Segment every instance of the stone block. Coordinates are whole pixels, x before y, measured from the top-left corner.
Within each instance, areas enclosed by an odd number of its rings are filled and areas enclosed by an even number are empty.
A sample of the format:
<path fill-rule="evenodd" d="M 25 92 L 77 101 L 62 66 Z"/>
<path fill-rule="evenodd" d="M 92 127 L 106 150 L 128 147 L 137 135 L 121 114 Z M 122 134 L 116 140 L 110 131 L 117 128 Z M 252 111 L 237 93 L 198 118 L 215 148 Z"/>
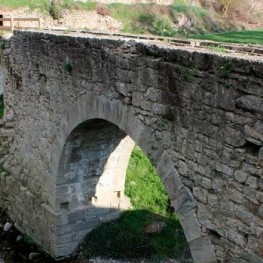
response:
<path fill-rule="evenodd" d="M 84 209 L 82 210 L 74 211 L 70 212 L 69 210 L 68 215 L 68 220 L 70 224 L 73 223 L 80 221 L 83 221 L 85 219 L 86 209 Z"/>
<path fill-rule="evenodd" d="M 204 177 L 202 180 L 202 186 L 208 190 L 212 189 L 212 180 L 208 178 Z"/>
<path fill-rule="evenodd" d="M 235 205 L 235 213 L 236 217 L 240 219 L 242 222 L 248 226 L 251 226 L 252 218 L 253 218 L 253 214 L 247 211 L 241 206 Z"/>
<path fill-rule="evenodd" d="M 177 212 L 182 216 L 196 207 L 196 202 L 190 190 L 186 187 L 185 187 L 181 189 L 180 190 L 174 200 L 171 200 L 171 204 L 175 210 Z"/>
<path fill-rule="evenodd" d="M 229 127 L 227 128 L 226 129 L 224 135 L 227 144 L 228 144 L 235 147 L 239 147 L 244 145 L 246 141 L 245 142 L 245 137 L 243 133 L 239 130 L 234 129 L 230 127 Z"/>
<path fill-rule="evenodd" d="M 234 172 L 234 171 L 235 170 L 227 165 L 217 162 L 216 165 L 216 170 L 228 176 L 232 176 Z"/>
<path fill-rule="evenodd" d="M 258 154 L 258 158 L 261 160 L 263 160 L 263 148 L 262 146 L 259 150 Z"/>
<path fill-rule="evenodd" d="M 237 170 L 234 175 L 234 177 L 237 181 L 241 183 L 246 182 L 248 177 L 248 173 L 244 171 L 240 170 Z"/>
<path fill-rule="evenodd" d="M 241 192 L 237 190 L 232 188 L 229 192 L 229 199 L 236 203 L 242 204 L 243 200 L 243 193 L 241 193 Z"/>
<path fill-rule="evenodd" d="M 263 109 L 262 107 L 263 103 L 263 99 L 262 98 L 251 95 L 245 95 L 241 97 L 237 100 L 237 106 L 246 110 L 251 111 L 256 111 L 260 113 L 263 113 Z"/>
<path fill-rule="evenodd" d="M 166 179 L 169 175 L 174 167 L 174 164 L 172 160 L 167 152 L 168 151 L 164 151 L 159 162 L 157 166 L 157 173 L 162 177 L 163 181 L 166 181 Z"/>
<path fill-rule="evenodd" d="M 259 216 L 261 216 L 263 219 L 263 206 L 262 204 L 259 208 L 258 212 Z"/>
<path fill-rule="evenodd" d="M 75 249 L 77 247 L 78 243 L 79 242 L 75 241 L 70 243 L 59 245 L 56 246 L 54 255 L 57 257 L 62 257 L 62 256 L 71 254 Z"/>
<path fill-rule="evenodd" d="M 216 263 L 218 262 L 216 258 L 214 250 L 212 246 L 211 242 L 208 237 L 204 236 L 199 238 L 198 238 L 189 242 L 191 253 L 195 263 Z"/>
<path fill-rule="evenodd" d="M 184 230 L 184 233 L 186 238 L 188 242 L 196 239 L 202 236 L 201 226 L 198 221 L 194 210 L 192 210 L 181 216 L 180 217 L 180 222 Z"/>
<path fill-rule="evenodd" d="M 196 198 L 196 199 L 205 204 L 207 203 L 207 200 L 208 190 L 203 188 L 198 187 L 194 187 L 193 189 L 193 193 Z"/>
<path fill-rule="evenodd" d="M 214 194 L 208 194 L 207 198 L 208 196 L 208 204 L 212 207 L 217 207 L 218 205 L 218 199 L 216 195 Z"/>
<path fill-rule="evenodd" d="M 183 188 L 183 184 L 182 183 L 179 175 L 176 169 L 173 169 L 166 179 L 164 183 L 166 189 L 169 197 L 171 201 L 172 200 L 175 199 L 179 191 Z"/>
<path fill-rule="evenodd" d="M 241 234 L 236 231 L 229 230 L 228 232 L 228 236 L 229 240 L 230 240 L 234 243 L 242 247 L 244 247 L 246 245 L 247 241 L 246 237 L 245 236 Z"/>
<path fill-rule="evenodd" d="M 156 102 L 159 98 L 159 94 L 155 88 L 150 87 L 150 88 L 147 89 L 146 96 L 148 99 L 154 102 Z"/>

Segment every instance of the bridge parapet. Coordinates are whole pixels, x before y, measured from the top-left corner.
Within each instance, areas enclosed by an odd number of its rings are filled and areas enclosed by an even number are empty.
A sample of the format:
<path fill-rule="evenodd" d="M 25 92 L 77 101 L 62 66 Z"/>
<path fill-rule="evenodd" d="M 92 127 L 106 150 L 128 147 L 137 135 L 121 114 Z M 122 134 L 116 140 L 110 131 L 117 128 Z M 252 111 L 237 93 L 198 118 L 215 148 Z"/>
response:
<path fill-rule="evenodd" d="M 73 250 L 82 237 L 88 220 L 81 207 L 86 199 L 82 196 L 77 199 L 77 208 L 73 206 L 74 187 L 82 187 L 90 182 L 82 179 L 93 173 L 104 174 L 98 169 L 94 170 L 87 156 L 100 156 L 99 160 L 111 163 L 108 175 L 118 170 L 116 159 L 108 154 L 119 147 L 111 143 L 114 133 L 127 135 L 139 145 L 156 166 L 174 207 L 178 213 L 195 262 L 205 263 L 220 262 L 262 262 L 263 252 L 262 233 L 263 229 L 262 168 L 263 124 L 263 64 L 260 57 L 241 57 L 233 55 L 214 54 L 191 48 L 152 45 L 141 42 L 111 39 L 89 38 L 83 36 L 57 35 L 33 32 L 17 32 L 8 42 L 8 48 L 4 50 L 4 94 L 6 107 L 2 137 L 6 130 L 14 130 L 13 134 L 6 134 L 6 142 L 9 147 L 9 154 L 4 157 L 4 166 L 10 175 L 4 179 L 1 175 L 0 205 L 7 207 L 18 226 L 55 255 L 59 256 Z M 94 123 L 98 120 L 103 121 L 102 133 L 96 132 L 93 136 L 98 145 L 94 146 L 92 140 L 85 136 L 90 132 L 80 132 L 79 127 L 86 123 Z M 94 197 L 95 185 L 90 183 L 91 187 L 85 190 L 88 197 Z M 85 209 L 92 211 L 88 205 Z M 12 122 L 13 127 L 7 127 Z M 90 125 L 88 129 L 96 126 Z"/>

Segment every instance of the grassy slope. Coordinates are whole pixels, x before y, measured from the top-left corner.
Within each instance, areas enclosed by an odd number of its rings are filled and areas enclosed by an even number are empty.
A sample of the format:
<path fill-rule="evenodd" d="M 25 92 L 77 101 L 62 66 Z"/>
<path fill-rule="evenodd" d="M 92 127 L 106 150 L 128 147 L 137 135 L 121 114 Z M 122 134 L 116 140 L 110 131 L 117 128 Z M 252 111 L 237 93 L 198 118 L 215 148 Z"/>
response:
<path fill-rule="evenodd" d="M 188 37 L 201 39 L 205 39 L 223 42 L 229 42 L 249 44 L 263 44 L 263 30 L 247 31 L 241 31 L 222 33 L 213 33 L 216 32 L 220 32 L 233 28 L 230 23 L 223 23 L 221 19 L 217 19 L 218 15 L 199 7 L 186 5 L 183 0 L 177 2 L 171 6 L 159 6 L 146 4 L 124 5 L 126 4 L 115 3 L 105 6 L 111 16 L 123 23 L 123 32 L 138 34 L 149 34 L 172 37 L 184 37 Z M 27 6 L 31 8 L 39 8 L 43 11 L 47 11 L 47 0 L 41 0 L 37 1 L 29 0 L 1 0 L 0 7 L 6 7 L 15 8 L 23 6 Z M 92 2 L 82 3 L 84 2 L 75 2 L 72 0 L 63 0 L 63 4 L 62 8 L 71 8 L 89 10 L 96 10 L 96 3 Z M 174 27 L 174 23 L 180 15 L 183 15 L 193 22 L 190 27 L 177 29 Z"/>
<path fill-rule="evenodd" d="M 103 224 L 92 232 L 86 237 L 84 254 L 86 257 L 95 256 L 99 256 L 111 258 L 131 258 L 135 259 L 142 258 L 150 258 L 152 262 L 158 262 L 159 259 L 168 257 L 184 259 L 183 263 L 188 261 L 184 260 L 190 257 L 190 252 L 181 227 L 179 222 L 175 214 L 171 213 L 168 208 L 168 197 L 159 177 L 150 162 L 144 155 L 139 148 L 136 147 L 133 152 L 129 163 L 129 167 L 127 172 L 126 185 L 126 193 L 131 199 L 134 209 L 124 212 L 120 218 L 114 221 Z M 144 227 L 155 221 L 162 221 L 167 225 L 161 233 L 151 236 L 144 234 Z"/>

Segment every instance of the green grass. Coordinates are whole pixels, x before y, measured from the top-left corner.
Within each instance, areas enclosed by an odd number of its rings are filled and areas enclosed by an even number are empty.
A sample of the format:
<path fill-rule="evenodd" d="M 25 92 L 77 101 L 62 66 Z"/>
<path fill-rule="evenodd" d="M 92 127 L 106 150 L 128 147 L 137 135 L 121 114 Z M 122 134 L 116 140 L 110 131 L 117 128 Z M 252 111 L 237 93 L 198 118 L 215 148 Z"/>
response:
<path fill-rule="evenodd" d="M 0 3 L 0 7 L 7 7 L 16 8 L 21 7 L 32 6 L 33 2 L 33 0 L 1 0 Z M 38 2 L 44 3 L 44 0 L 39 0 Z"/>
<path fill-rule="evenodd" d="M 132 210 L 124 212 L 120 218 L 114 221 L 108 222 L 103 224 L 88 235 L 85 240 L 85 250 L 82 254 L 89 258 L 99 256 L 104 258 L 125 259 L 140 259 L 144 258 L 148 259 L 181 258 L 190 258 L 190 253 L 187 247 L 183 232 L 178 221 L 170 217 L 165 217 L 157 215 L 146 210 Z M 151 236 L 144 234 L 144 227 L 157 220 L 167 223 L 162 233 Z"/>
<path fill-rule="evenodd" d="M 122 32 L 128 33 L 139 34 L 150 34 L 164 36 L 175 36 L 176 32 L 172 26 L 172 18 L 168 15 L 161 14 L 158 9 L 157 5 L 147 4 L 139 4 L 129 5 L 117 3 L 112 4 L 108 5 L 109 11 L 111 16 L 117 20 L 122 22 L 123 25 Z M 169 12 L 168 8 L 167 10 L 168 14 Z"/>
<path fill-rule="evenodd" d="M 130 197 L 133 209 L 123 213 L 119 219 L 109 222 L 103 224 L 94 230 L 86 237 L 83 254 L 88 258 L 94 256 L 100 256 L 105 258 L 124 259 L 139 259 L 144 258 L 148 259 L 152 262 L 158 262 L 162 259 L 167 258 L 177 258 L 186 261 L 185 259 L 190 257 L 190 252 L 188 246 L 178 219 L 169 207 L 169 200 L 165 190 L 161 181 L 150 161 L 149 161 L 138 147 L 135 147 L 130 160 L 126 180 L 126 195 Z M 144 233 L 144 228 L 155 221 L 160 221 L 165 222 L 166 226 L 161 233 L 150 236 Z"/>
<path fill-rule="evenodd" d="M 40 0 L 36 1 L 32 0 L 1 0 L 0 3 L 0 7 L 18 8 L 21 7 L 28 7 L 32 9 L 38 8 L 43 11 L 45 11 L 49 3 L 49 1 L 47 0 Z M 62 5 L 63 8 L 73 8 L 87 10 L 94 10 L 96 5 L 96 4 L 97 3 L 88 1 L 88 2 L 75 1 L 71 0 L 63 0 Z"/>
<path fill-rule="evenodd" d="M 221 42 L 227 42 L 245 44 L 256 44 L 263 45 L 263 29 L 261 30 L 251 30 L 241 31 L 229 32 L 213 34 L 205 34 L 201 35 L 201 34 L 191 35 L 188 37 L 206 40 L 209 40 Z"/>
<path fill-rule="evenodd" d="M 138 147 L 135 147 L 132 153 L 127 172 L 125 186 L 125 195 L 129 197 L 134 208 L 135 209 L 147 209 L 154 213 L 160 214 L 165 216 L 170 213 L 167 208 L 169 201 L 166 191 L 154 167 L 149 160 Z"/>

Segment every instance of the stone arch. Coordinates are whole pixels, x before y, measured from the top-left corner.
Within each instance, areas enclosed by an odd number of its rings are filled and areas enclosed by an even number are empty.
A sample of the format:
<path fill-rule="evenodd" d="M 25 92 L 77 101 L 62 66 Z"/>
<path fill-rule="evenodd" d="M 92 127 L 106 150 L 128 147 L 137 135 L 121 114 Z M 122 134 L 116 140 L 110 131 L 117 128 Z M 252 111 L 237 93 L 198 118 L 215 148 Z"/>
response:
<path fill-rule="evenodd" d="M 119 129 L 124 132 L 117 141 L 120 142 L 120 138 L 124 138 L 126 134 L 131 138 L 133 142 L 139 145 L 144 152 L 154 163 L 167 191 L 168 195 L 175 210 L 179 217 L 195 263 L 213 263 L 217 262 L 213 248 L 209 237 L 202 232 L 201 227 L 196 218 L 196 205 L 195 200 L 191 192 L 183 183 L 167 150 L 163 149 L 161 142 L 155 140 L 155 136 L 150 127 L 140 120 L 136 115 L 133 107 L 116 100 L 111 101 L 102 96 L 95 96 L 91 94 L 86 94 L 79 97 L 66 113 L 59 128 L 52 155 L 51 179 L 54 183 L 54 194 L 50 200 L 50 203 L 56 213 L 58 225 L 54 240 L 56 240 L 52 248 L 51 248 L 55 256 L 61 256 L 71 252 L 82 239 L 81 231 L 85 232 L 84 226 L 88 224 L 89 218 L 84 222 L 73 225 L 68 225 L 68 213 L 62 212 L 63 208 L 67 208 L 67 203 L 57 199 L 60 193 L 59 180 L 61 172 L 59 168 L 64 159 L 63 152 L 67 146 L 66 142 L 70 141 L 71 132 L 83 125 L 88 124 L 95 120 L 115 126 Z M 121 144 L 117 143 L 116 147 Z"/>

